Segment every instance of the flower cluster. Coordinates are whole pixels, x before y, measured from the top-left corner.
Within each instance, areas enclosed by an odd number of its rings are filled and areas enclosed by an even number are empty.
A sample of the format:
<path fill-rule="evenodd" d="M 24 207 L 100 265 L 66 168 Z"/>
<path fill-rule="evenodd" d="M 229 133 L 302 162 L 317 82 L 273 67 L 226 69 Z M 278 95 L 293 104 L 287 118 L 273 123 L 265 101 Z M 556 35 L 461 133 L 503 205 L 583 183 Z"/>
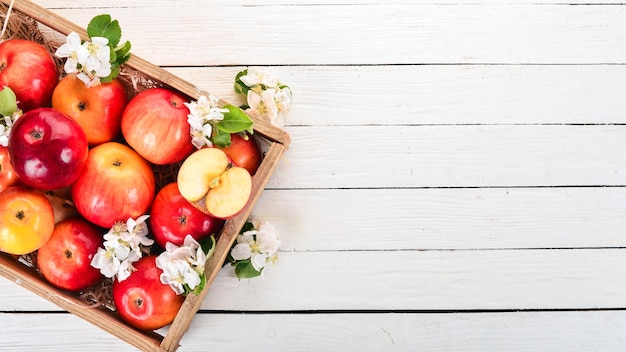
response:
<path fill-rule="evenodd" d="M 129 218 L 126 223 L 118 222 L 104 235 L 104 248 L 99 248 L 91 263 L 92 266 L 100 270 L 105 277 L 111 278 L 117 276 L 118 281 L 122 281 L 129 277 L 134 268 L 131 264 L 141 259 L 145 247 L 151 245 L 155 242 L 147 237 L 148 229 L 145 222 L 150 215 L 143 215 L 135 219 Z"/>
<path fill-rule="evenodd" d="M 211 256 L 214 247 L 213 244 L 209 253 L 205 253 L 202 247 L 191 235 L 187 235 L 182 246 L 178 246 L 168 242 L 164 252 L 159 255 L 156 260 L 156 266 L 163 271 L 160 277 L 161 282 L 168 285 L 179 295 L 201 290 L 205 282 L 204 270 L 207 259 Z"/>
<path fill-rule="evenodd" d="M 210 139 L 217 127 L 216 124 L 224 120 L 224 113 L 228 113 L 229 109 L 218 107 L 218 99 L 214 96 L 210 95 L 208 96 L 200 96 L 198 100 L 184 103 L 188 108 L 190 112 L 188 115 L 188 122 L 190 126 L 190 133 L 192 138 L 192 142 L 195 147 L 199 149 L 205 146 L 211 147 L 213 144 Z"/>
<path fill-rule="evenodd" d="M 131 45 L 127 40 L 120 45 L 121 29 L 116 19 L 112 21 L 110 16 L 105 14 L 94 17 L 90 22 L 87 28 L 87 33 L 90 40 L 83 41 L 76 32 L 72 32 L 66 37 L 66 42 L 56 50 L 55 55 L 60 58 L 65 58 L 64 70 L 68 74 L 74 74 L 89 87 L 98 85 L 102 82 L 112 81 L 119 73 L 119 66 L 129 59 Z"/>
<path fill-rule="evenodd" d="M 247 99 L 247 111 L 252 111 L 271 122 L 274 126 L 283 127 L 284 123 L 284 114 L 290 110 L 292 93 L 289 87 L 279 81 L 278 77 L 270 69 L 249 68 L 238 73 L 235 82 L 235 92 L 246 95 Z"/>
<path fill-rule="evenodd" d="M 236 243 L 231 250 L 230 257 L 231 265 L 235 266 L 235 272 L 238 278 L 252 278 L 260 275 L 268 263 L 276 264 L 278 257 L 278 250 L 281 244 L 280 235 L 274 225 L 267 221 L 253 221 L 252 223 L 247 222 L 239 235 L 237 236 Z"/>
<path fill-rule="evenodd" d="M 102 37 L 94 37 L 89 41 L 82 42 L 78 34 L 72 31 L 67 38 L 67 42 L 58 48 L 55 53 L 56 56 L 67 59 L 64 65 L 64 69 L 67 74 L 74 74 L 89 87 L 100 84 L 100 78 L 108 77 L 111 73 L 112 66 L 110 60 L 110 50 L 108 45 L 109 39 Z"/>
<path fill-rule="evenodd" d="M 0 117 L 0 145 L 6 147 L 8 146 L 8 142 L 10 133 L 12 126 L 15 122 L 21 115 L 21 110 L 12 115 Z"/>

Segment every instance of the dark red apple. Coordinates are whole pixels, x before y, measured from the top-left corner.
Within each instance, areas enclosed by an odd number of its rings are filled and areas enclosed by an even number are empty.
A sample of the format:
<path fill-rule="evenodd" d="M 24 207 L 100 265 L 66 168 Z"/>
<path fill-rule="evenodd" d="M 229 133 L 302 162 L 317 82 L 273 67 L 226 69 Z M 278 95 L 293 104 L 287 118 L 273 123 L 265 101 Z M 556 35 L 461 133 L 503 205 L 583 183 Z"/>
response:
<path fill-rule="evenodd" d="M 176 182 L 172 182 L 161 189 L 155 198 L 151 208 L 149 221 L 152 235 L 157 243 L 164 248 L 166 243 L 169 242 L 179 246 L 183 244 L 185 238 L 189 233 L 197 242 L 213 234 L 217 235 L 224 225 L 224 221 L 213 217 L 199 210 L 184 198 L 180 193 Z"/>
<path fill-rule="evenodd" d="M 64 114 L 52 108 L 39 108 L 24 113 L 13 125 L 8 144 L 11 163 L 23 184 L 40 190 L 54 190 L 66 187 L 73 183 L 80 173 L 87 159 L 88 147 L 86 136 L 78 124 Z"/>
<path fill-rule="evenodd" d="M 0 87 L 8 86 L 15 92 L 18 102 L 18 107 L 25 112 L 37 108 L 50 106 L 51 99 L 53 91 L 59 79 L 58 68 L 50 52 L 42 45 L 34 41 L 19 39 L 4 40 L 0 45 Z"/>
<path fill-rule="evenodd" d="M 262 159 L 262 154 L 259 146 L 254 136 L 246 133 L 245 138 L 236 132 L 231 135 L 231 146 L 221 148 L 231 160 L 236 165 L 247 169 L 250 175 L 254 175 L 261 163 Z"/>
<path fill-rule="evenodd" d="M 142 91 L 130 100 L 123 113 L 121 124 L 122 134 L 129 145 L 148 161 L 160 165 L 175 163 L 183 159 L 192 152 L 195 148 L 191 142 L 190 127 L 187 121 L 189 110 L 184 104 L 188 99 L 176 91 L 164 88 L 155 88 Z"/>
<path fill-rule="evenodd" d="M 98 269 L 91 266 L 91 262 L 103 240 L 103 233 L 99 228 L 81 218 L 72 218 L 58 223 L 54 228 L 52 235 L 47 243 L 37 251 L 37 265 L 44 278 L 56 287 L 71 291 L 77 291 L 96 284 L 103 277 Z"/>
<path fill-rule="evenodd" d="M 104 228 L 110 228 L 118 221 L 126 221 L 130 216 L 134 219 L 147 213 L 155 196 L 155 177 L 150 165 L 138 154 L 128 146 L 115 142 L 106 142 L 91 149 L 82 171 L 71 187 L 71 195 L 78 212 L 89 221 Z"/>
<path fill-rule="evenodd" d="M 176 294 L 169 285 L 161 283 L 160 278 L 162 271 L 156 265 L 156 255 L 149 255 L 132 264 L 136 270 L 126 279 L 122 281 L 115 280 L 112 289 L 112 295 L 116 310 L 124 321 L 130 325 L 142 330 L 155 330 L 170 324 L 174 319 L 184 301 L 184 296 Z"/>

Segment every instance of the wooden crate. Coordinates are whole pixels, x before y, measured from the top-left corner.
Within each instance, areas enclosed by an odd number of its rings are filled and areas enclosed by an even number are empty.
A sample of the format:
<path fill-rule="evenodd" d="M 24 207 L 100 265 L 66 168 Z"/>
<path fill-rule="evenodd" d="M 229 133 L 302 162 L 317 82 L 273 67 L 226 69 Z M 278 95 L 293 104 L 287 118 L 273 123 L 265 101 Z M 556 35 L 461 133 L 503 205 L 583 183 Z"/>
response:
<path fill-rule="evenodd" d="M 142 331 L 131 327 L 121 320 L 113 310 L 102 307 L 94 307 L 72 293 L 57 289 L 46 282 L 33 267 L 18 261 L 12 256 L 0 253 L 0 274 L 19 285 L 46 299 L 64 309 L 114 335 L 143 351 L 174 351 L 179 347 L 180 341 L 198 310 L 211 285 L 222 266 L 235 239 L 247 219 L 281 157 L 289 145 L 289 136 L 286 132 L 255 116 L 250 116 L 253 120 L 255 135 L 261 137 L 267 146 L 262 163 L 254 176 L 251 199 L 245 209 L 235 217 L 227 220 L 217 242 L 214 254 L 207 262 L 205 271 L 207 282 L 205 289 L 198 295 L 189 295 L 164 336 L 152 331 Z M 43 41 L 47 41 L 46 33 L 57 34 L 63 38 L 72 31 L 77 33 L 84 39 L 88 39 L 85 29 L 27 0 L 15 0 L 9 17 L 21 16 L 33 21 L 44 29 Z M 125 65 L 128 69 L 140 72 L 159 84 L 179 91 L 192 99 L 196 99 L 207 92 L 192 84 L 134 55 Z M 12 0 L 0 0 L 0 13 L 3 21 Z M 53 49 L 55 44 L 46 43 Z M 222 100 L 222 104 L 228 103 Z"/>

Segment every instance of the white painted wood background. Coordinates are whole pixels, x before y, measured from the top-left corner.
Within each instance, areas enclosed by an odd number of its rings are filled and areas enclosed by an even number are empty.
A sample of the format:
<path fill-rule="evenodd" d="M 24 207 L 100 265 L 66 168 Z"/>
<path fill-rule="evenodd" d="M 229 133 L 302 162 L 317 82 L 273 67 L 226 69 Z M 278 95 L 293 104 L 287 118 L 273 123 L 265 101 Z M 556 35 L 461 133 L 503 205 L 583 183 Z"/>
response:
<path fill-rule="evenodd" d="M 120 21 L 134 53 L 229 101 L 242 102 L 231 89 L 235 73 L 247 66 L 270 66 L 293 88 L 294 102 L 286 123 L 293 142 L 253 213 L 274 223 L 284 237 L 279 264 L 269 268 L 265 279 L 238 280 L 226 269 L 219 275 L 178 351 L 239 350 L 284 351 L 623 351 L 626 347 L 626 72 L 626 4 L 587 0 L 431 1 L 348 0 L 337 3 L 312 0 L 133 0 L 36 0 L 40 4 L 84 27 L 96 14 L 109 13 Z M 0 278 L 0 351 L 123 351 L 132 347 L 11 283 Z"/>

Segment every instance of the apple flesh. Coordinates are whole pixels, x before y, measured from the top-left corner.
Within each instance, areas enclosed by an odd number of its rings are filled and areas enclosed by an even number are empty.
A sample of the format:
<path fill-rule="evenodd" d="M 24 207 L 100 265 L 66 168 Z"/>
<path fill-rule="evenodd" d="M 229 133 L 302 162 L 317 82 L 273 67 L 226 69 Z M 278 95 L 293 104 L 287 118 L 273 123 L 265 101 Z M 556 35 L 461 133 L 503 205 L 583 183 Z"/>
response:
<path fill-rule="evenodd" d="M 49 106 L 54 88 L 58 82 L 58 68 L 50 52 L 42 45 L 34 41 L 19 39 L 4 40 L 0 45 L 0 87 L 8 86 L 13 90 L 17 98 L 19 108 L 25 112 L 36 108 Z"/>
<path fill-rule="evenodd" d="M 85 133 L 89 144 L 93 146 L 113 140 L 121 134 L 121 116 L 127 102 L 127 96 L 125 88 L 117 79 L 94 86 L 88 87 L 74 74 L 68 74 L 57 84 L 52 96 L 52 107 L 64 113 L 78 123 Z"/>
<path fill-rule="evenodd" d="M 190 127 L 187 121 L 189 110 L 184 104 L 187 99 L 178 92 L 164 88 L 153 88 L 142 91 L 130 100 L 123 113 L 121 124 L 122 133 L 127 143 L 143 157 L 150 162 L 159 165 L 171 164 L 180 161 L 190 154 L 195 148 L 191 142 Z"/>
<path fill-rule="evenodd" d="M 244 168 L 233 165 L 222 150 L 215 148 L 204 148 L 193 153 L 184 161 L 179 170 L 177 177 L 178 187 L 182 196 L 203 211 L 217 218 L 226 219 L 238 214 L 246 205 L 250 199 L 252 188 L 252 181 L 249 172 Z"/>
<path fill-rule="evenodd" d="M 155 242 L 164 248 L 167 242 L 180 246 L 184 243 L 185 238 L 189 233 L 197 242 L 213 234 L 217 234 L 223 227 L 224 221 L 209 215 L 199 210 L 184 198 L 180 193 L 176 182 L 172 182 L 163 187 L 158 193 L 154 200 L 151 208 L 149 221 L 151 232 L 154 238 Z"/>
<path fill-rule="evenodd" d="M 0 251 L 15 255 L 21 255 L 30 253 L 42 247 L 49 239 L 52 234 L 54 226 L 54 215 L 52 206 L 44 194 L 34 189 L 23 186 L 13 186 L 0 193 Z"/>
<path fill-rule="evenodd" d="M 155 178 L 151 166 L 138 154 L 128 146 L 115 142 L 106 142 L 91 149 L 82 172 L 71 187 L 72 199 L 79 213 L 89 221 L 104 228 L 109 228 L 119 221 L 125 222 L 129 218 L 135 219 L 140 216 L 147 213 L 155 196 Z"/>
<path fill-rule="evenodd" d="M 88 146 L 85 134 L 77 123 L 62 113 L 52 108 L 38 108 L 25 113 L 13 125 L 9 140 L 9 149 L 11 164 L 23 184 L 40 190 L 53 190 L 67 187 L 75 181 L 87 160 Z"/>
<path fill-rule="evenodd" d="M 141 330 L 153 330 L 161 328 L 171 323 L 174 319 L 184 301 L 184 296 L 176 294 L 169 285 L 161 283 L 160 278 L 162 271 L 156 265 L 156 255 L 149 255 L 132 264 L 135 269 L 128 278 L 122 281 L 115 280 L 112 289 L 112 295 L 116 310 L 122 319 L 130 325 Z"/>
<path fill-rule="evenodd" d="M 59 222 L 54 228 L 53 232 L 48 242 L 37 251 L 37 265 L 43 277 L 53 285 L 59 288 L 71 291 L 79 291 L 95 284 L 103 278 L 99 270 L 90 265 L 103 240 L 101 230 L 90 223 L 81 218 L 74 218 Z"/>

